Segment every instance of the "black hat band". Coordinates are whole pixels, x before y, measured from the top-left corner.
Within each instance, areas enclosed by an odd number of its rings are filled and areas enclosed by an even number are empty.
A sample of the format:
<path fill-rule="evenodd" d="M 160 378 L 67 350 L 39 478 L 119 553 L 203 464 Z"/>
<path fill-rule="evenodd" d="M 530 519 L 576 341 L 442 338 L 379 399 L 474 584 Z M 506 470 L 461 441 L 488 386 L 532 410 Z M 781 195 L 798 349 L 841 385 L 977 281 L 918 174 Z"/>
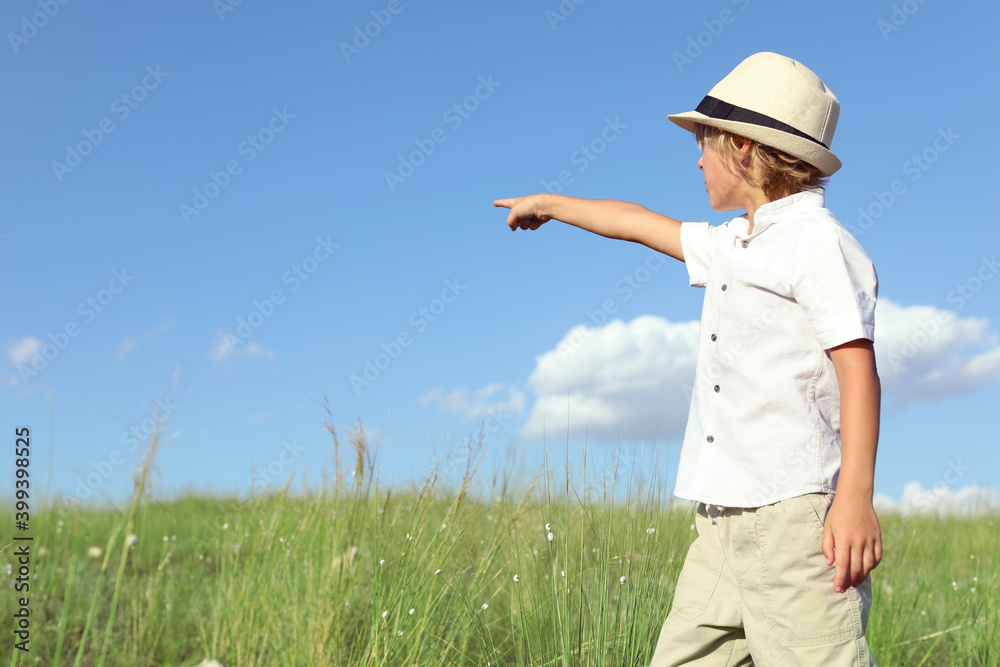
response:
<path fill-rule="evenodd" d="M 774 129 L 803 138 L 807 139 L 829 150 L 827 145 L 813 137 L 789 125 L 764 114 L 731 104 L 710 96 L 705 96 L 694 111 L 696 111 L 714 119 L 746 123 Z"/>

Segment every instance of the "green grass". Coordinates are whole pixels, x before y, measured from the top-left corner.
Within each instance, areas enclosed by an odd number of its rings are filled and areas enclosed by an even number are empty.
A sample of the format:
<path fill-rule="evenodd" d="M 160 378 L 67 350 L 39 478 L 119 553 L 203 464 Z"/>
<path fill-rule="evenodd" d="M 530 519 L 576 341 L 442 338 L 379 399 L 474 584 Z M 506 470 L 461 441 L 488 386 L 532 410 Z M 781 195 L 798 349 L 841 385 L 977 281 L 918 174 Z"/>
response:
<path fill-rule="evenodd" d="M 665 491 L 624 475 L 584 489 L 550 471 L 519 487 L 502 478 L 486 488 L 473 486 L 473 462 L 461 484 L 446 487 L 436 475 L 413 489 L 384 489 L 373 479 L 363 434 L 357 430 L 352 438 L 358 460 L 353 478 L 338 468 L 322 487 L 297 496 L 283 491 L 243 502 L 191 496 L 159 503 L 139 479 L 133 504 L 126 513 L 57 505 L 34 513 L 31 654 L 12 651 L 10 665 L 194 665 L 209 656 L 230 667 L 257 665 L 645 665 L 651 656 L 686 549 L 693 537 L 691 510 L 675 505 Z M 949 518 L 882 516 L 886 558 L 873 575 L 874 605 L 867 636 L 880 665 L 966 666 L 1000 665 L 1000 567 L 1000 517 Z M 10 587 L 0 606 L 10 625 L 16 599 Z M 14 558 L 9 546 L 0 555 L 0 575 Z M 137 533 L 138 545 L 129 549 L 124 536 Z M 91 546 L 102 548 L 102 558 L 87 556 Z"/>

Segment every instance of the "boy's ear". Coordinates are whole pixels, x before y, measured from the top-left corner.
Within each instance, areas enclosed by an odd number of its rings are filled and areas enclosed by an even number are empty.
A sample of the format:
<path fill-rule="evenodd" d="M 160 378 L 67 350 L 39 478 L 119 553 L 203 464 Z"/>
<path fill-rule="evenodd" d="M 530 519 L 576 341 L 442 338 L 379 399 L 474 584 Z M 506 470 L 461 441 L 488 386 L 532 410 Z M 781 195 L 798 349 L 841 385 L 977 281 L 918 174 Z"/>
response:
<path fill-rule="evenodd" d="M 754 143 L 751 139 L 744 137 L 739 137 L 740 144 L 739 153 L 744 159 L 748 155 L 752 148 Z"/>
<path fill-rule="evenodd" d="M 739 153 L 741 157 L 741 162 L 744 168 L 750 167 L 751 153 L 754 144 L 753 140 L 746 138 L 741 138 L 741 144 L 739 149 Z"/>

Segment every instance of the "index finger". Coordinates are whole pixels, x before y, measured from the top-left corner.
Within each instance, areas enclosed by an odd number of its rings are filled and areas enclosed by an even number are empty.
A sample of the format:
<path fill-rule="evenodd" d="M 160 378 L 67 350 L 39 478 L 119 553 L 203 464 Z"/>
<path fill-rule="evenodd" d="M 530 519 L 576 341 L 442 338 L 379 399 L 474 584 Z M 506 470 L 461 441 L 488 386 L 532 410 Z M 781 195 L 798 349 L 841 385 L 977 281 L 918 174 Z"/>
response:
<path fill-rule="evenodd" d="M 834 586 L 835 592 L 840 593 L 845 592 L 849 573 L 851 565 L 851 554 L 849 548 L 843 548 L 837 551 L 836 560 Z"/>
<path fill-rule="evenodd" d="M 492 202 L 495 207 L 504 207 L 509 209 L 513 207 L 515 198 L 505 198 L 503 199 L 497 199 Z"/>

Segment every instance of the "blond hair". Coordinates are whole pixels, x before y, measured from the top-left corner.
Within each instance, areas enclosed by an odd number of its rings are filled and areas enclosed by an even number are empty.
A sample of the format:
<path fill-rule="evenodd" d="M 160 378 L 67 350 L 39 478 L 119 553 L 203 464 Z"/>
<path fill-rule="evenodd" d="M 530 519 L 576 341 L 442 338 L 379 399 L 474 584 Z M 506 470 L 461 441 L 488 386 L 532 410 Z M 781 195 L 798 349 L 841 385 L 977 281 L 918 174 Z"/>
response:
<path fill-rule="evenodd" d="M 741 149 L 745 138 L 725 130 L 695 123 L 695 135 L 699 148 L 709 145 L 716 151 L 724 162 L 732 167 L 752 187 L 761 188 L 770 201 L 807 190 L 825 186 L 828 179 L 817 167 L 786 153 L 752 140 L 750 150 L 745 156 L 741 156 Z"/>

